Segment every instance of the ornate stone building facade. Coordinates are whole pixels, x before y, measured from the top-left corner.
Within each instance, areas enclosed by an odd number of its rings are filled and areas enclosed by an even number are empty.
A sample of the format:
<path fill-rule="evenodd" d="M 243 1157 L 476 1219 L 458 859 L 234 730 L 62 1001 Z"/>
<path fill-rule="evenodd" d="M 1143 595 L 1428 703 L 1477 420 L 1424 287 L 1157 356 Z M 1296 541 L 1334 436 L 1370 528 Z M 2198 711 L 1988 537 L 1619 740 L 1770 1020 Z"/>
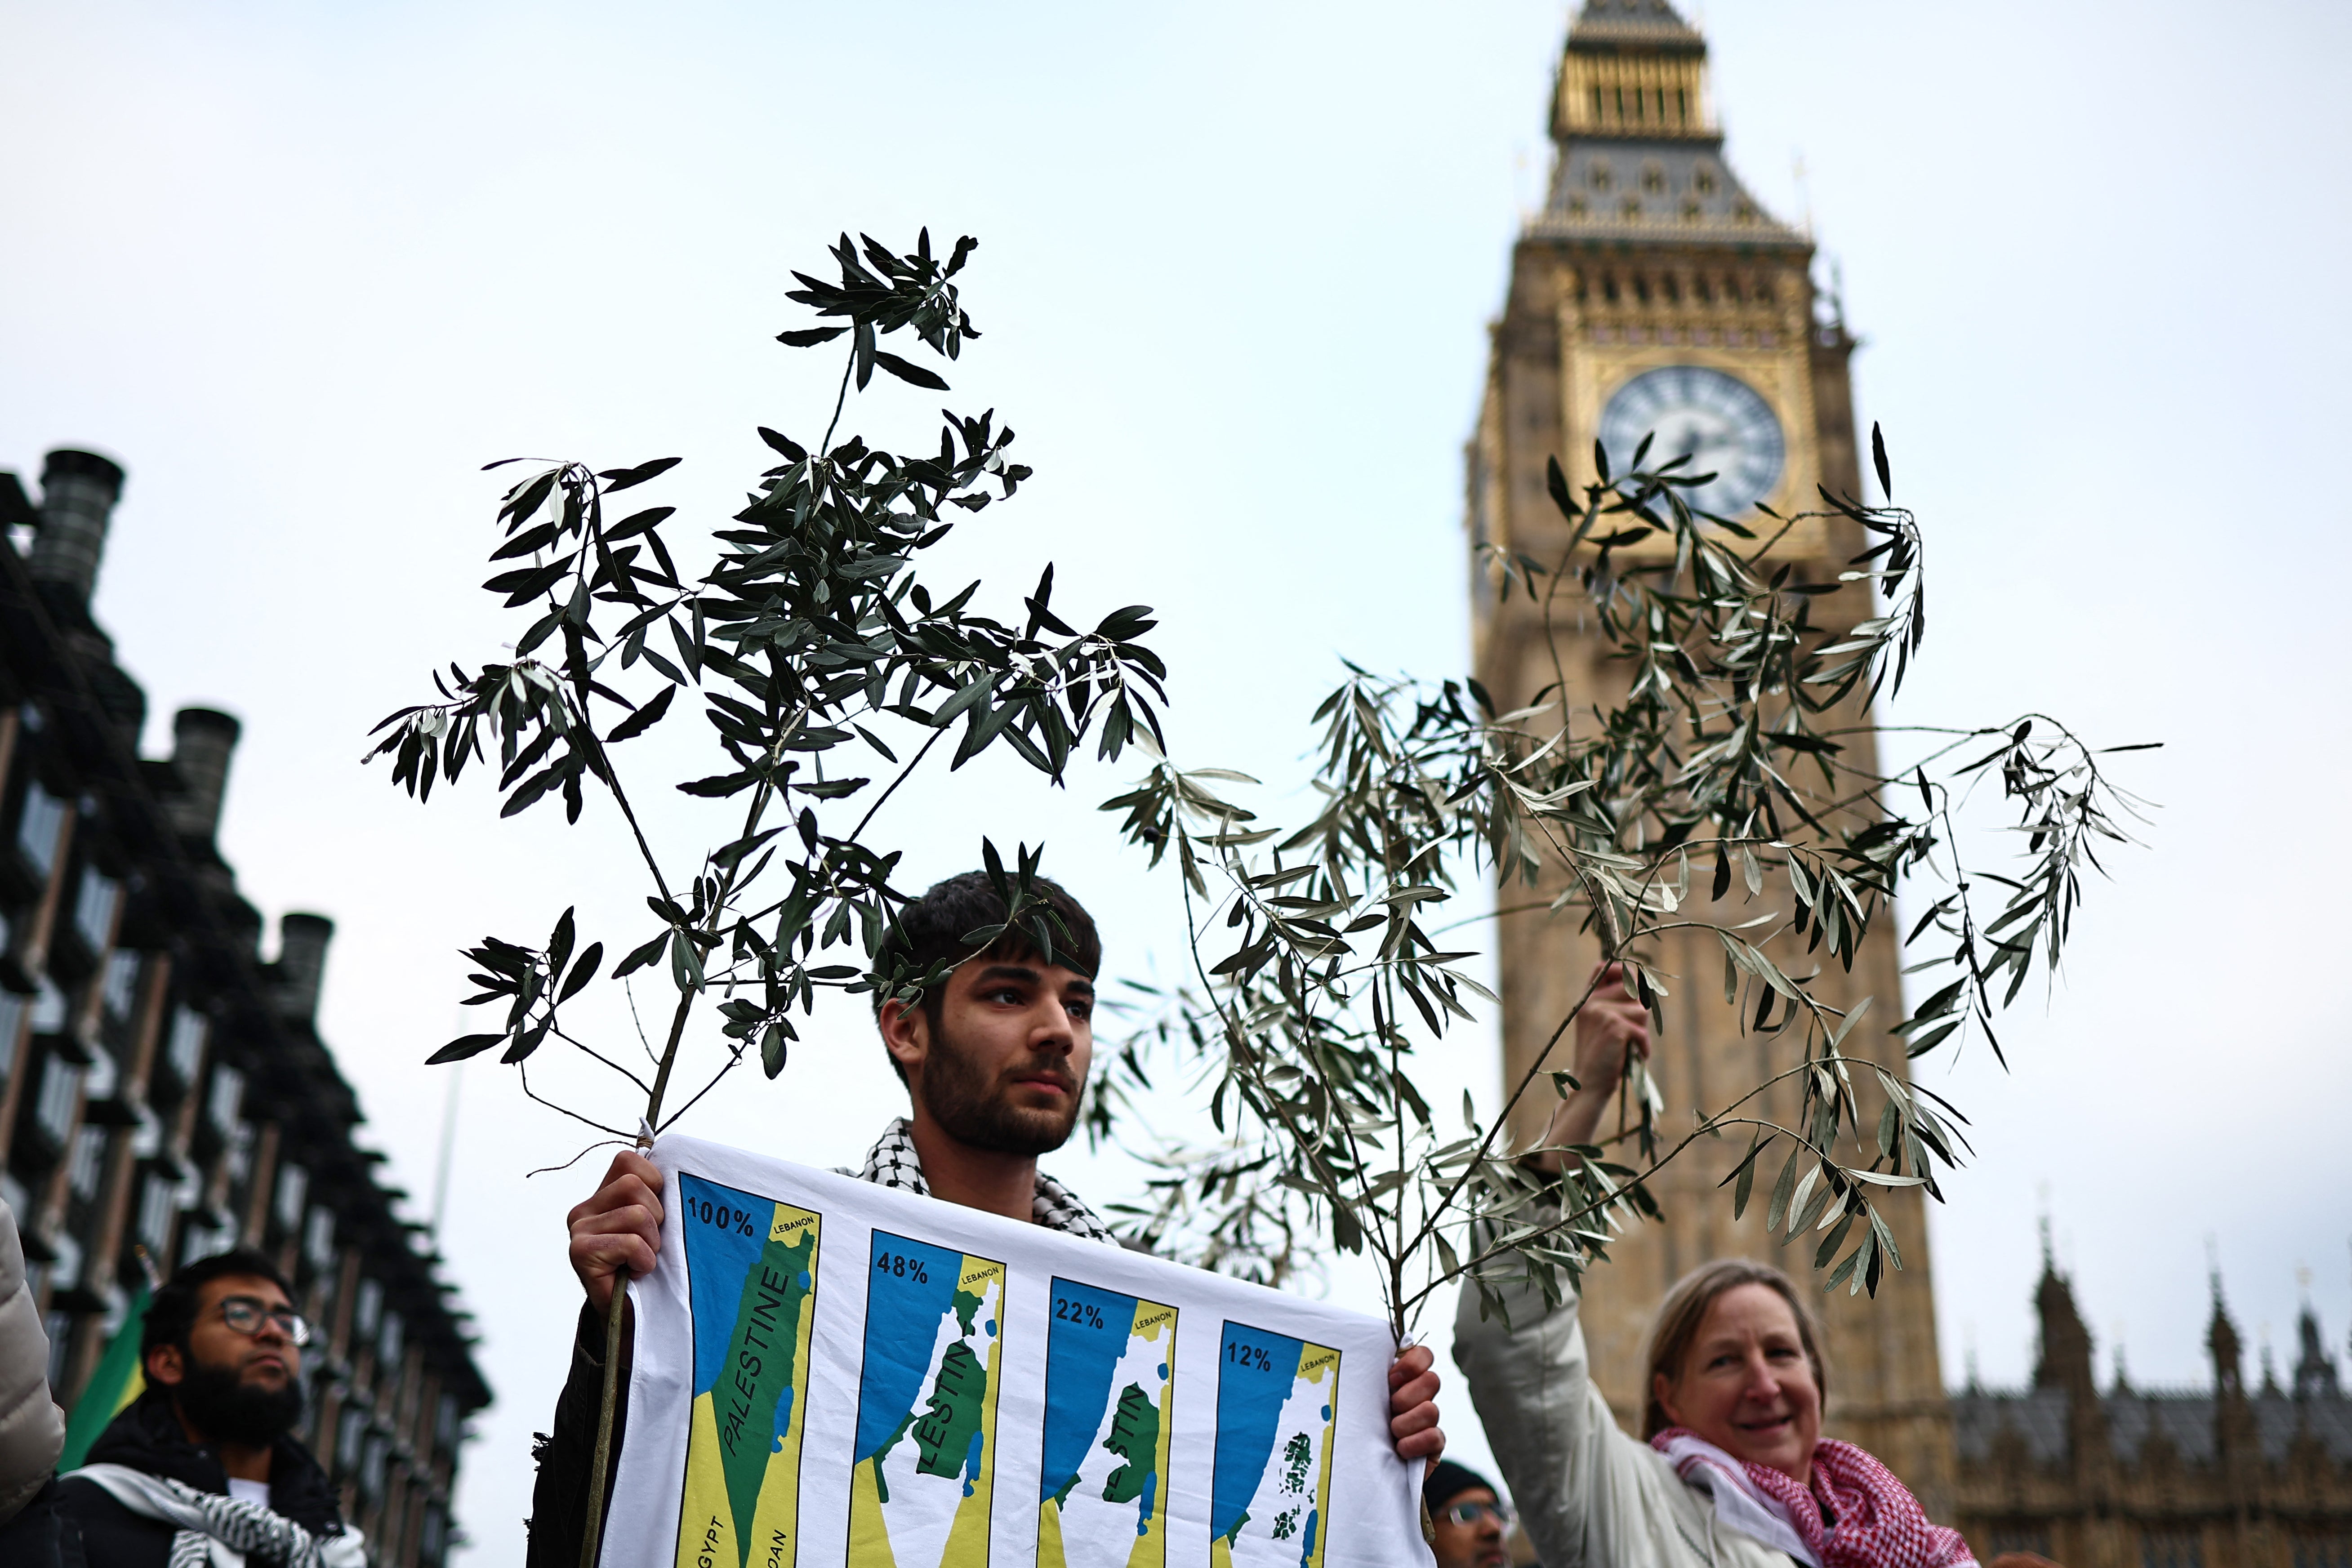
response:
<path fill-rule="evenodd" d="M 1664 0 L 1590 0 L 1569 32 L 1550 113 L 1556 155 L 1548 201 L 1517 239 L 1478 424 L 1468 449 L 1467 523 L 1472 543 L 1558 559 L 1567 528 L 1546 491 L 1546 461 L 1558 457 L 1573 488 L 1591 480 L 1596 440 L 1622 466 L 1646 432 L 1696 451 L 1695 470 L 1720 474 L 1697 504 L 1735 518 L 1760 501 L 1786 513 L 1817 506 L 1816 485 L 1860 492 L 1847 363 L 1853 342 L 1812 283 L 1811 240 L 1767 213 L 1730 170 L 1708 96 L 1706 43 Z M 1949 1502 L 1951 1425 L 1939 1371 L 1923 1207 L 1915 1191 L 1886 1205 L 1905 1268 L 1889 1275 L 1876 1300 L 1823 1299 L 1832 1377 L 1828 1428 L 1885 1457 L 1937 1510 Z M 1757 1205 L 1737 1224 L 1718 1186 L 1745 1147 L 1729 1140 L 1688 1153 L 1652 1185 L 1669 1218 L 1629 1234 L 1589 1279 L 1585 1320 L 1599 1382 L 1625 1423 L 1636 1421 L 1641 1343 L 1654 1305 L 1675 1278 L 1717 1256 L 1778 1257 Z M 1794 1042 L 1750 1032 L 1712 983 L 1679 986 L 1656 1057 L 1671 1112 L 1723 1102 L 1793 1062 Z M 1597 952 L 1572 918 L 1507 914 L 1498 934 L 1507 1079 L 1516 1083 L 1580 994 Z M 1500 603 L 1484 564 L 1474 570 L 1475 661 L 1480 679 L 1506 709 L 1525 705 L 1556 679 L 1539 615 L 1522 596 Z M 1902 1016 L 1895 939 L 1882 921 L 1848 974 L 1832 965 L 1820 994 L 1843 1008 L 1877 1001 L 1845 1047 L 1904 1072 L 1903 1046 L 1884 1031 Z M 1857 529 L 1843 521 L 1801 524 L 1776 550 L 1824 582 L 1864 547 Z M 1568 629 L 1562 651 L 1570 709 L 1585 709 L 1624 685 L 1601 645 Z M 1696 931 L 1651 955 L 1669 974 L 1714 976 L 1723 962 L 1710 936 Z M 1814 602 L 1817 624 L 1851 625 L 1871 613 L 1864 592 L 1851 587 Z M 1802 1277 L 1811 1250 L 1780 1261 Z M 1755 910 L 1722 911 L 1735 924 Z"/>
<path fill-rule="evenodd" d="M 2312 1311 L 2304 1311 L 2291 1384 L 2282 1387 L 2265 1352 L 2259 1386 L 2246 1384 L 2242 1342 L 2216 1282 L 2207 1342 L 2214 1380 L 2208 1391 L 2132 1387 L 2120 1367 L 2104 1394 L 2095 1383 L 2092 1339 L 2078 1311 L 2071 1285 L 2046 1258 L 2036 1297 L 2042 1349 L 2031 1388 L 1990 1391 L 1972 1384 L 1953 1397 L 1958 1458 L 1955 1520 L 1985 1562 L 2000 1551 L 2029 1550 L 2076 1568 L 2352 1568 L 2352 1406 Z"/>
<path fill-rule="evenodd" d="M 260 959 L 261 916 L 240 895 L 214 840 L 238 721 L 205 709 L 179 711 L 171 757 L 138 754 L 146 700 L 88 609 L 123 470 L 103 457 L 67 449 L 48 454 L 37 507 L 16 474 L 0 471 L 0 1189 L 16 1214 L 53 1347 L 51 1385 L 69 1407 L 123 1316 L 145 1253 L 159 1270 L 243 1243 L 274 1253 L 320 1335 L 305 1353 L 310 1386 L 302 1436 L 341 1485 L 344 1512 L 364 1531 L 375 1563 L 437 1568 L 453 1539 L 449 1506 L 467 1418 L 490 1398 L 471 1355 L 471 1337 L 422 1227 L 400 1217 L 371 1153 L 352 1142 L 362 1114 L 313 1022 L 332 924 L 320 915 L 285 915 L 275 962 Z"/>
<path fill-rule="evenodd" d="M 1811 240 L 1769 215 L 1730 171 L 1708 95 L 1706 42 L 1663 0 L 1587 0 L 1568 36 L 1550 113 L 1557 152 L 1547 201 L 1518 238 L 1466 473 L 1476 670 L 1502 706 L 1524 706 L 1558 680 L 1537 609 L 1495 595 L 1489 546 L 1557 561 L 1568 533 L 1546 490 L 1546 461 L 1557 457 L 1573 488 L 1591 481 L 1596 441 L 1622 469 L 1645 433 L 1722 477 L 1698 504 L 1733 517 L 1760 501 L 1783 513 L 1805 509 L 1819 487 L 1861 493 L 1848 363 L 1854 342 L 1812 281 Z M 1832 1381 L 1825 1428 L 1885 1458 L 1936 1515 L 1959 1524 L 1984 1562 L 2001 1550 L 2030 1549 L 2076 1568 L 2352 1568 L 2352 1405 L 2308 1316 L 2291 1387 L 2244 1384 L 2238 1337 L 2217 1297 L 2210 1338 L 2216 1379 L 2210 1393 L 2095 1387 L 2090 1346 L 2066 1281 L 2047 1271 L 2038 1295 L 2044 1349 L 2032 1389 L 1947 1394 L 1941 1382 L 1923 1207 L 1916 1194 L 1889 1205 L 1904 1263 L 1874 1301 L 1836 1292 L 1822 1300 Z M 1641 1343 L 1658 1299 L 1689 1268 L 1724 1255 L 1773 1259 L 1802 1279 L 1809 1256 L 1779 1257 L 1755 1206 L 1737 1224 L 1718 1186 L 1746 1146 L 1726 1140 L 1652 1184 L 1668 1218 L 1633 1230 L 1587 1279 L 1585 1319 L 1596 1377 L 1625 1426 L 1637 1425 Z M 1580 993 L 1597 952 L 1570 920 L 1528 911 L 1504 916 L 1499 937 L 1507 1081 L 1524 1074 Z M 1711 984 L 1681 986 L 1655 1055 L 1671 1109 L 1717 1104 L 1790 1063 L 1793 1047 L 1748 1030 Z M 1904 1048 L 1883 1031 L 1903 1014 L 1895 934 L 1882 923 L 1847 976 L 1831 969 L 1822 992 L 1840 1006 L 1878 1003 L 1845 1047 L 1902 1074 Z M 1624 690 L 1605 647 L 1569 627 L 1561 648 L 1567 702 L 1581 709 Z M 1843 520 L 1805 524 L 1783 536 L 1776 552 L 1822 582 L 1864 547 Z M 1720 955 L 1699 940 L 1652 954 L 1667 973 L 1711 976 Z M 1850 625 L 1871 612 L 1857 589 L 1816 600 L 1817 622 Z"/>

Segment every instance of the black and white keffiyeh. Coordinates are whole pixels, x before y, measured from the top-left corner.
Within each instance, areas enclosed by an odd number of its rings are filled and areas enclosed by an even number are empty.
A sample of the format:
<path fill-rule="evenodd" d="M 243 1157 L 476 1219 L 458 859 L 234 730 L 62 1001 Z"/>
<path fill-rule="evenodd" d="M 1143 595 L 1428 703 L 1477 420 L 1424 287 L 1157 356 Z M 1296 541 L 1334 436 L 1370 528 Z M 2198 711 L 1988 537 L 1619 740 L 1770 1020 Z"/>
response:
<path fill-rule="evenodd" d="M 869 1152 L 864 1169 L 855 1173 L 863 1180 L 927 1196 L 931 1195 L 911 1133 L 911 1121 L 903 1117 L 893 1120 Z M 1036 1173 L 1032 1215 L 1034 1223 L 1082 1238 L 1116 1246 L 1120 1244 L 1109 1227 L 1068 1188 L 1041 1170 Z"/>
<path fill-rule="evenodd" d="M 168 1568 L 245 1568 L 249 1553 L 276 1568 L 363 1568 L 367 1559 L 360 1533 L 351 1528 L 337 1535 L 319 1537 L 262 1504 L 199 1490 L 178 1481 L 120 1465 L 101 1463 L 83 1467 L 72 1474 L 98 1484 L 130 1511 L 174 1526 Z"/>

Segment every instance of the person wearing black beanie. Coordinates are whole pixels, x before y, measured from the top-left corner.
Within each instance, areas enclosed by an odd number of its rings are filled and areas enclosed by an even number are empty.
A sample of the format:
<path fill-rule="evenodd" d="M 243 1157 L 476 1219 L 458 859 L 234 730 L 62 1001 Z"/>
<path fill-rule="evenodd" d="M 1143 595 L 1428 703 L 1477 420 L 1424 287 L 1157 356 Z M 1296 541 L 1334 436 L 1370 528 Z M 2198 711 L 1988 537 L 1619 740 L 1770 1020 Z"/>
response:
<path fill-rule="evenodd" d="M 1432 1543 L 1438 1568 L 1508 1568 L 1510 1558 L 1505 1541 L 1514 1517 L 1487 1480 L 1465 1467 L 1447 1459 L 1435 1464 L 1424 1481 L 1423 1504 L 1435 1531 Z"/>

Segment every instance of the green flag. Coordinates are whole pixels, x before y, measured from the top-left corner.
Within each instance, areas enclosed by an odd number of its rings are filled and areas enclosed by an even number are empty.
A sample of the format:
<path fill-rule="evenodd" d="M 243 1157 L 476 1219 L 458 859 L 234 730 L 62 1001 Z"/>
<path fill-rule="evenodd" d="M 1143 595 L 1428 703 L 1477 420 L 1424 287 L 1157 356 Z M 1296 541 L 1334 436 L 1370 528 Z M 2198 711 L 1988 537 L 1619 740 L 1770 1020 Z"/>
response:
<path fill-rule="evenodd" d="M 64 1447 L 57 1467 L 60 1473 L 80 1468 L 95 1440 L 116 1415 L 142 1392 L 145 1387 L 140 1345 L 151 1291 L 143 1281 L 138 1288 L 122 1321 L 70 1412 Z"/>

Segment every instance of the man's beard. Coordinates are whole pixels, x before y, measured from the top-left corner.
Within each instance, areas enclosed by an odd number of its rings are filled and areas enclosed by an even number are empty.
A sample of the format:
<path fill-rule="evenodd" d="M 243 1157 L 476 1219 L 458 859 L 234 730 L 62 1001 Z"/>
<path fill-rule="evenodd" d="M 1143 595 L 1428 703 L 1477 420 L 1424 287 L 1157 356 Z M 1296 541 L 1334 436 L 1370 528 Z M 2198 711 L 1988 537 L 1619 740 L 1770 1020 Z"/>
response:
<path fill-rule="evenodd" d="M 210 1440 L 256 1447 L 267 1446 L 293 1428 L 302 1413 L 305 1399 L 299 1380 L 289 1375 L 283 1386 L 274 1389 L 242 1382 L 240 1367 L 201 1363 L 188 1360 L 182 1380 L 171 1392 L 188 1422 Z"/>
<path fill-rule="evenodd" d="M 1066 1112 L 1017 1107 L 1006 1102 L 1006 1084 L 990 1079 L 977 1064 L 940 1030 L 935 1032 L 920 1079 L 923 1104 L 944 1131 L 970 1147 L 1030 1158 L 1059 1150 L 1072 1134 L 1077 1116 L 1078 1100 L 1074 1089 Z"/>

